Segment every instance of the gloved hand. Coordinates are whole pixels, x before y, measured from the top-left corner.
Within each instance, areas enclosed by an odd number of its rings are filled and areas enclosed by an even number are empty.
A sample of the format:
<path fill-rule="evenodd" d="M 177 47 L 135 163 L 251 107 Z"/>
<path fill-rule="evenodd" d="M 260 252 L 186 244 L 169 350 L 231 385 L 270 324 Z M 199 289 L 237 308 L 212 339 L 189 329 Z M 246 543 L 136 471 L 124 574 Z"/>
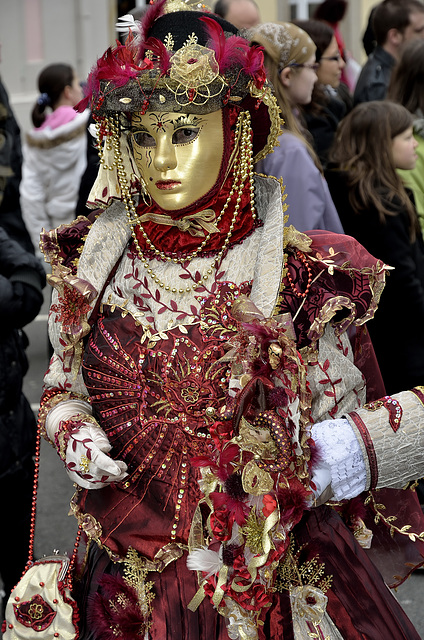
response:
<path fill-rule="evenodd" d="M 68 475 L 73 482 L 86 489 L 98 489 L 104 487 L 113 482 L 119 482 L 127 476 L 127 465 L 121 461 L 116 461 L 106 454 L 112 449 L 106 435 L 101 428 L 93 424 L 86 423 L 68 432 L 68 439 L 65 457 L 65 465 Z"/>

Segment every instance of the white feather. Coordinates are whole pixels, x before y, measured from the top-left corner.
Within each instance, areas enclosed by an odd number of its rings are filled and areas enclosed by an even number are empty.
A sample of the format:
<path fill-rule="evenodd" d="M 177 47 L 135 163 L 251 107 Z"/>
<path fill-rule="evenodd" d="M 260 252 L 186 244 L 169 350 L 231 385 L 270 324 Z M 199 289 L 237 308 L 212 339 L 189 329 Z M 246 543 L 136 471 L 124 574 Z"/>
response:
<path fill-rule="evenodd" d="M 133 15 L 127 14 L 118 18 L 118 23 L 116 23 L 115 27 L 118 32 L 124 34 L 128 37 L 130 30 L 134 36 L 140 36 L 140 23 L 137 21 L 135 21 Z"/>
<path fill-rule="evenodd" d="M 218 552 L 211 550 L 206 547 L 202 547 L 194 550 L 190 553 L 187 559 L 187 567 L 191 570 L 195 570 L 207 573 L 206 578 L 218 574 L 223 565 L 222 556 L 222 547 L 220 547 L 220 551 Z"/>

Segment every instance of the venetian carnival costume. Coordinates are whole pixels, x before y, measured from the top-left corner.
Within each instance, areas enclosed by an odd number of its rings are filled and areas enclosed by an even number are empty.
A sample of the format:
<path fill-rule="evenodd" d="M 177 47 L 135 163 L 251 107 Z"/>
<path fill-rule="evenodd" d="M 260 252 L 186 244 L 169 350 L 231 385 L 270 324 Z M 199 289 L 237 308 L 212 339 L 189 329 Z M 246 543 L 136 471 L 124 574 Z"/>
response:
<path fill-rule="evenodd" d="M 419 638 L 358 539 L 365 545 L 372 534 L 365 525 L 366 510 L 345 501 L 369 489 L 400 487 L 422 474 L 423 437 L 419 428 L 424 416 L 421 388 L 384 398 L 364 324 L 373 316 L 383 287 L 386 267 L 350 238 L 320 231 L 308 237 L 284 225 L 284 196 L 277 180 L 253 175 L 253 164 L 270 151 L 279 133 L 279 114 L 265 78 L 260 50 L 248 46 L 231 25 L 207 12 L 175 10 L 177 3 L 160 1 L 149 10 L 138 32 L 99 60 L 89 79 L 92 113 L 98 121 L 102 166 L 90 200 L 104 208 L 42 236 L 43 249 L 52 266 L 50 281 L 57 289 L 51 309 L 50 333 L 55 352 L 46 375 L 39 420 L 46 437 L 57 449 L 71 478 L 78 486 L 71 507 L 88 542 L 88 552 L 77 573 L 76 595 L 80 606 L 80 638 L 100 639 L 188 640 L 278 638 Z M 420 561 L 420 509 L 402 509 L 411 519 L 404 531 L 396 513 L 380 513 L 375 492 L 366 499 L 374 509 L 372 518 L 386 523 L 373 534 L 382 549 L 388 538 L 397 549 L 398 564 L 385 581 L 395 585 Z M 328 485 L 336 501 L 332 506 L 314 506 Z M 400 501 L 403 507 L 414 494 L 407 490 Z"/>

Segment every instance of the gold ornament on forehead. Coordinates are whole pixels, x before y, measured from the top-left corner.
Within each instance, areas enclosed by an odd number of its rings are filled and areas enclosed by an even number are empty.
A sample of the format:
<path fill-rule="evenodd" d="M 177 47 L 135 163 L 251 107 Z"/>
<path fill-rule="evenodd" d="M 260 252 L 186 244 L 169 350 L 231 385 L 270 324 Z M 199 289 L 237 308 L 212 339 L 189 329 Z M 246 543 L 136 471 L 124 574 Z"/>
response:
<path fill-rule="evenodd" d="M 211 12 L 212 10 L 211 6 L 197 0 L 170 0 L 165 4 L 164 11 L 165 14 L 175 12 L 192 10 L 194 11 Z"/>

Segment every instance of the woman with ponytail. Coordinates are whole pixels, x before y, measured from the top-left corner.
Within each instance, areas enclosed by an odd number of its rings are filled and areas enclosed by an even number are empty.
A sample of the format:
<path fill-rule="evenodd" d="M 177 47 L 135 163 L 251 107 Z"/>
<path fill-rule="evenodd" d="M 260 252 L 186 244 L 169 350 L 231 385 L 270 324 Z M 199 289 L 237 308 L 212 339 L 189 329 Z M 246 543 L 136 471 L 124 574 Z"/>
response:
<path fill-rule="evenodd" d="M 75 111 L 74 106 L 82 99 L 82 90 L 78 79 L 72 67 L 67 64 L 51 64 L 42 70 L 38 79 L 39 96 L 32 110 L 32 119 L 34 127 L 27 135 L 23 151 L 24 155 L 22 182 L 20 188 L 22 214 L 37 254 L 40 233 L 43 228 L 49 230 L 59 225 L 70 223 L 73 219 L 81 178 L 86 166 L 87 130 L 88 110 L 80 114 Z"/>

